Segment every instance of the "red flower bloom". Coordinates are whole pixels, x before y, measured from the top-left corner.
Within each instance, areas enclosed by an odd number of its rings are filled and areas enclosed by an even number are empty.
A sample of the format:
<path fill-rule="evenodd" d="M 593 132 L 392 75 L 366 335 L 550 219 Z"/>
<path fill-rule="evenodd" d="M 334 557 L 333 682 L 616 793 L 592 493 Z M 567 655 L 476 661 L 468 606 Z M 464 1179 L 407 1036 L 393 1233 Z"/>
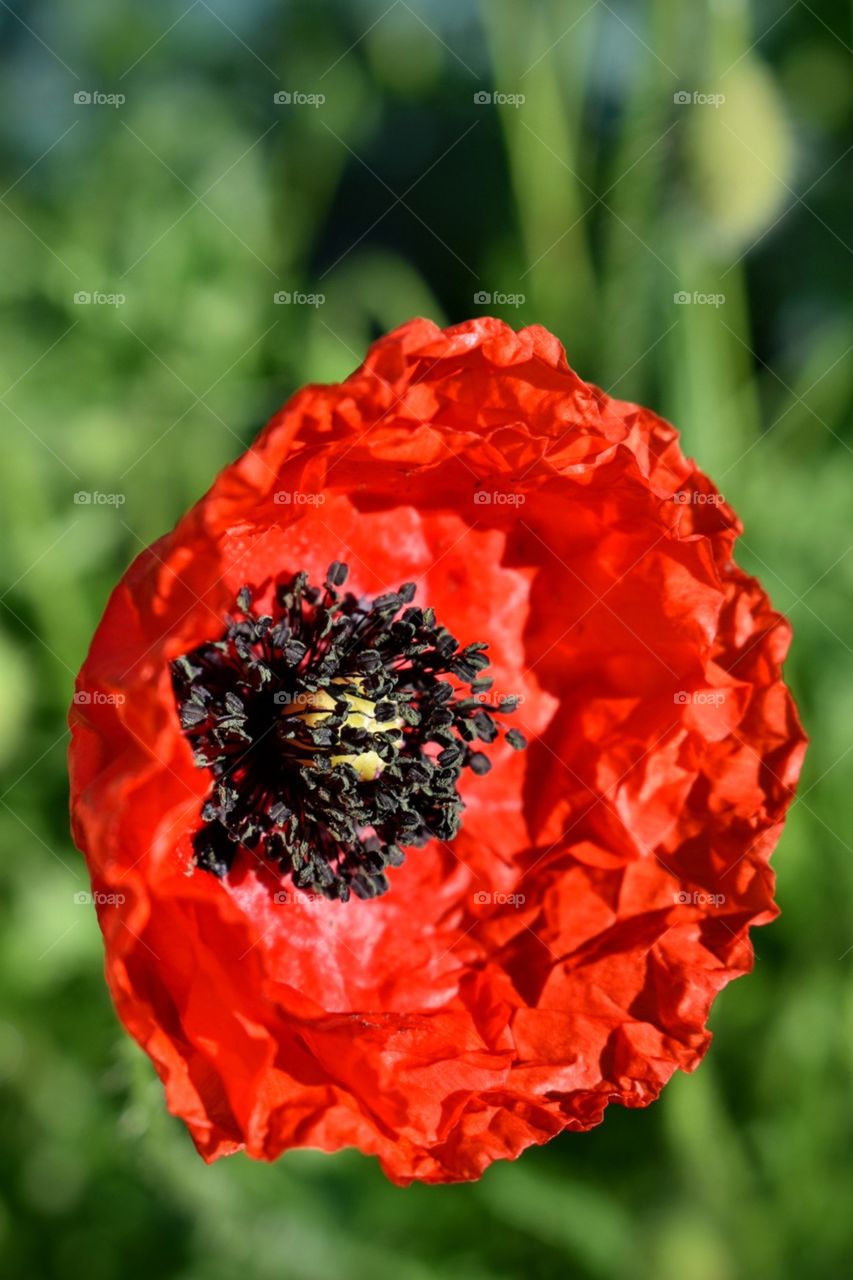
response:
<path fill-rule="evenodd" d="M 537 326 L 515 333 L 497 319 L 481 319 L 443 330 L 416 320 L 379 341 L 344 384 L 302 389 L 171 533 L 139 556 L 113 594 L 76 685 L 71 756 L 73 831 L 90 869 L 106 944 L 108 981 L 122 1022 L 154 1060 L 168 1098 L 207 1161 L 239 1149 L 268 1160 L 293 1146 L 360 1147 L 397 1182 L 464 1180 L 562 1131 L 597 1125 L 608 1102 L 646 1106 L 676 1069 L 693 1070 L 710 1042 L 705 1026 L 713 996 L 753 962 L 748 930 L 775 917 L 770 859 L 799 771 L 805 741 L 780 671 L 790 633 L 761 588 L 731 561 L 739 522 L 705 477 L 680 454 L 675 430 L 648 410 L 612 399 L 571 372 L 559 341 Z M 474 667 L 442 642 L 442 625 L 465 646 L 487 642 L 496 695 L 519 698 L 513 722 L 530 742 L 495 740 L 470 770 L 472 732 L 489 742 L 494 729 Z M 294 607 L 295 574 L 321 585 L 343 560 L 363 600 L 415 583 L 376 614 L 321 596 Z M 349 665 L 336 686 L 327 645 L 338 627 Z"/>

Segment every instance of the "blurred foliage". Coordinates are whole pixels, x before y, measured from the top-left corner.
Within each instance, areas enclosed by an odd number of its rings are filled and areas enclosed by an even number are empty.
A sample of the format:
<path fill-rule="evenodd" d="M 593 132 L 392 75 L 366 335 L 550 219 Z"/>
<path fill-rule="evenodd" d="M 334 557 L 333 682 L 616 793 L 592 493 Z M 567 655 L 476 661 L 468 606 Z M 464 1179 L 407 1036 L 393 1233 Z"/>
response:
<path fill-rule="evenodd" d="M 780 1280 L 839 1276 L 850 1248 L 853 883 L 848 809 L 853 691 L 850 657 L 851 309 L 845 160 L 853 100 L 850 6 L 836 2 L 624 0 L 395 0 L 241 0 L 7 2 L 0 9 L 3 274 L 0 649 L 0 827 L 6 852 L 0 871 L 0 1090 L 5 1156 L 0 1173 L 0 1254 L 4 1276 L 108 1279 L 149 1273 L 181 1280 L 508 1278 L 574 1276 L 591 1280 Z M 757 936 L 757 970 L 718 1001 L 715 1048 L 695 1076 L 677 1078 L 648 1112 L 612 1112 L 594 1133 L 564 1137 L 467 1187 L 397 1189 L 360 1155 L 292 1154 L 272 1169 L 236 1157 L 207 1169 L 165 1109 L 151 1065 L 119 1031 L 103 984 L 95 913 L 73 901 L 86 879 L 67 832 L 64 717 L 73 679 L 110 588 L 136 551 L 170 526 L 288 393 L 307 380 L 345 376 L 375 334 L 420 312 L 450 322 L 485 310 L 554 330 L 582 375 L 668 415 L 746 521 L 740 561 L 762 578 L 797 630 L 788 672 L 813 741 L 803 785 L 776 860 L 783 917 Z M 275 292 L 324 294 L 323 306 L 275 304 Z M 75 303 L 78 292 L 124 295 L 121 305 Z M 77 491 L 122 495 L 124 503 L 74 503 Z M 74 102 L 79 93 L 125 95 L 120 106 Z M 275 103 L 274 93 L 324 95 L 323 104 Z M 725 296 L 722 305 L 674 302 L 678 292 Z M 525 96 L 522 104 L 474 102 L 482 92 Z M 480 307 L 480 290 L 525 301 Z"/>

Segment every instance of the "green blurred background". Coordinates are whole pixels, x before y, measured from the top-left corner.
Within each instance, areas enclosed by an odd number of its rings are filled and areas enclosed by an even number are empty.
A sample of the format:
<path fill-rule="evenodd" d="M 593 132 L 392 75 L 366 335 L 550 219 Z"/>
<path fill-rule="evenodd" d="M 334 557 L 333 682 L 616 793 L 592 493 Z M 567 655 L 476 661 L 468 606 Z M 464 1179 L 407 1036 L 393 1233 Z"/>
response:
<path fill-rule="evenodd" d="M 108 1279 L 148 1274 L 191 1280 L 575 1277 L 592 1280 L 720 1280 L 840 1276 L 852 1242 L 851 1063 L 853 1056 L 853 835 L 848 817 L 853 713 L 851 662 L 851 303 L 847 148 L 853 101 L 850 4 L 729 0 L 542 0 L 171 1 L 1 2 L 0 142 L 3 160 L 0 379 L 2 411 L 0 641 L 0 829 L 3 841 L 0 955 L 0 1270 L 4 1276 Z M 757 969 L 717 1001 L 714 1049 L 694 1077 L 679 1076 L 647 1112 L 611 1111 L 598 1131 L 559 1139 L 466 1187 L 395 1189 L 359 1154 L 294 1153 L 270 1168 L 236 1157 L 206 1169 L 165 1107 L 152 1067 L 118 1029 L 101 975 L 101 944 L 93 909 L 73 900 L 87 883 L 67 831 L 64 720 L 73 680 L 110 589 L 136 552 L 170 526 L 281 401 L 304 381 L 344 377 L 375 334 L 420 312 L 445 323 L 487 312 L 553 329 L 582 376 L 664 412 L 746 522 L 740 562 L 760 576 L 797 631 L 788 673 L 813 742 L 801 791 L 776 858 L 783 918 L 757 935 Z"/>

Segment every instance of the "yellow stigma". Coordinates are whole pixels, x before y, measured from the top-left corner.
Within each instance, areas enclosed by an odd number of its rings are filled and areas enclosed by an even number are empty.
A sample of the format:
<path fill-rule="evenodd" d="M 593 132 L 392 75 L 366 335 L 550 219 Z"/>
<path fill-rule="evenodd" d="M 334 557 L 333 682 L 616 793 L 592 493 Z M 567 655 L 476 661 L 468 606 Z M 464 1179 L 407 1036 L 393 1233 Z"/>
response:
<path fill-rule="evenodd" d="M 343 678 L 339 677 L 332 680 L 330 684 L 348 686 L 341 694 L 351 709 L 345 720 L 345 725 L 375 733 L 386 732 L 403 727 L 403 721 L 398 718 L 382 722 L 375 719 L 375 702 L 355 694 L 350 690 L 363 687 L 362 677 Z M 336 699 L 325 688 L 315 692 L 301 694 L 285 708 L 285 714 L 297 716 L 308 727 L 315 726 L 325 720 L 336 710 Z M 331 755 L 331 765 L 348 764 L 354 769 L 361 781 L 372 781 L 384 771 L 385 763 L 375 750 L 365 750 L 357 753 L 340 753 Z M 402 744 L 401 736 L 396 743 Z"/>

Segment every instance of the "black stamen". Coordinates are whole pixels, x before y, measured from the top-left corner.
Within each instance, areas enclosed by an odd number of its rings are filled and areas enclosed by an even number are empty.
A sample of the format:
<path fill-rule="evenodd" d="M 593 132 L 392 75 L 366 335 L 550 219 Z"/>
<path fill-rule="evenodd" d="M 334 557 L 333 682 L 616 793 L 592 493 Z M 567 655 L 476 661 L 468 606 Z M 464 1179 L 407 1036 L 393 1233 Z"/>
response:
<path fill-rule="evenodd" d="M 519 699 L 484 700 L 492 681 L 479 675 L 488 664 L 484 642 L 460 648 L 457 639 L 436 623 L 434 611 L 411 606 L 416 587 L 411 582 L 370 602 L 338 590 L 347 580 L 348 566 L 334 561 L 322 587 L 311 587 L 304 571 L 275 586 L 273 613 L 256 615 L 252 588 L 244 585 L 236 599 L 237 616 L 227 617 L 224 635 L 171 662 L 171 675 L 181 727 L 192 746 L 195 763 L 214 777 L 193 842 L 196 865 L 221 877 L 228 873 L 241 846 L 273 862 L 300 888 L 345 901 L 353 894 L 367 899 L 387 891 L 386 869 L 403 863 L 403 846 L 423 846 L 432 836 L 446 841 L 458 834 L 463 806 L 456 787 L 464 767 L 481 776 L 491 767 L 488 757 L 468 744 L 494 741 L 499 731 L 494 717 L 513 711 Z M 512 728 L 504 736 L 515 750 L 527 745 L 522 733 Z"/>

